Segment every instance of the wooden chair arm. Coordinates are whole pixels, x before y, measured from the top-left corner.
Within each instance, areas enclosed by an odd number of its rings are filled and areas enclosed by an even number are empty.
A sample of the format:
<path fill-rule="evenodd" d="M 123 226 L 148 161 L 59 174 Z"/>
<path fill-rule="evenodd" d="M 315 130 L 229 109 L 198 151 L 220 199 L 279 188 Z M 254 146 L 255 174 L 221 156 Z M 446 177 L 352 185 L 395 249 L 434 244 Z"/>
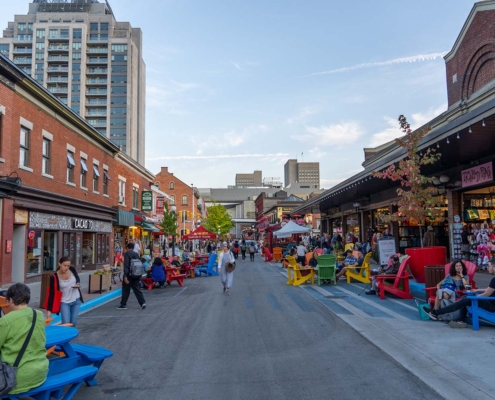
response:
<path fill-rule="evenodd" d="M 380 280 L 389 279 L 404 278 L 408 276 L 406 275 L 401 275 L 403 276 L 388 274 L 381 274 L 379 275 L 375 275 L 376 278 Z"/>

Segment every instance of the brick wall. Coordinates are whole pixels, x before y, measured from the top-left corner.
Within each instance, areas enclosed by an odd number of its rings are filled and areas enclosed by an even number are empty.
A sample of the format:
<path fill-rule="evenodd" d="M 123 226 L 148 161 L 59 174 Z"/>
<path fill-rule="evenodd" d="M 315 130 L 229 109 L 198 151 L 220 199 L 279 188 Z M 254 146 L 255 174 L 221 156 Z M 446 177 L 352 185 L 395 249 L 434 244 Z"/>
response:
<path fill-rule="evenodd" d="M 475 92 L 495 79 L 495 45 L 494 41 L 495 37 L 495 10 L 477 11 L 472 21 L 454 56 L 446 63 L 446 71 L 448 98 L 449 107 L 453 104 L 461 100 L 465 100 Z M 457 75 L 457 81 L 453 82 L 454 75 Z"/>

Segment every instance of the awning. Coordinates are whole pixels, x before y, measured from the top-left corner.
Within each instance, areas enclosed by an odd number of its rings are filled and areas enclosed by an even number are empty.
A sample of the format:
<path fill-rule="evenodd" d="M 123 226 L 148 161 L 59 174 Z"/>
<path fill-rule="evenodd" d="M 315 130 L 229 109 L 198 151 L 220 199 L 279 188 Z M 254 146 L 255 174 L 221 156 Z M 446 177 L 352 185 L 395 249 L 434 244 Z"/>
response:
<path fill-rule="evenodd" d="M 134 214 L 123 210 L 119 210 L 115 217 L 115 219 L 113 223 L 113 225 L 120 226 L 133 226 L 135 225 L 134 218 Z"/>
<path fill-rule="evenodd" d="M 142 224 L 142 228 L 145 230 L 152 232 L 157 232 L 161 231 L 154 226 L 154 225 L 143 221 Z"/>

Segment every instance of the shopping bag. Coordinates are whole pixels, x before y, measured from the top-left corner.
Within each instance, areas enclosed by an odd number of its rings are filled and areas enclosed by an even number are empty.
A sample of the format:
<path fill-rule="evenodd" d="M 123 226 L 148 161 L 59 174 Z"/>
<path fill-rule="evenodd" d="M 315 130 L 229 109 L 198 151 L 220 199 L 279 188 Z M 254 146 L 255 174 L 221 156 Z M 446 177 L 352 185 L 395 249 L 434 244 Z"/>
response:
<path fill-rule="evenodd" d="M 430 320 L 430 319 L 429 315 L 425 312 L 424 308 L 427 307 L 428 307 L 428 303 L 421 303 L 416 299 L 415 301 L 420 315 L 421 319 L 425 321 Z"/>

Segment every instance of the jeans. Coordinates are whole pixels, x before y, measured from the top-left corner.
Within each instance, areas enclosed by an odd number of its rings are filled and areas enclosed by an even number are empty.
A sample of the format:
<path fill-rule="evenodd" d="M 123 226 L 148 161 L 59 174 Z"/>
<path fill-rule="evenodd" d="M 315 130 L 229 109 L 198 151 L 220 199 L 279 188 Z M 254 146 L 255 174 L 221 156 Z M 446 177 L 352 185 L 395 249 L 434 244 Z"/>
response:
<path fill-rule="evenodd" d="M 241 250 L 242 258 L 242 260 L 245 260 L 246 256 L 246 250 Z"/>
<path fill-rule="evenodd" d="M 255 253 L 253 252 L 251 253 L 250 251 L 250 261 L 254 261 L 254 257 Z"/>
<path fill-rule="evenodd" d="M 436 310 L 436 314 L 440 315 L 456 311 L 461 309 L 461 321 L 465 320 L 467 313 L 467 308 L 465 307 L 471 306 L 471 300 L 466 297 L 464 297 L 450 305 L 446 307 L 440 308 Z M 482 300 L 484 301 L 478 301 L 478 307 L 491 312 L 495 312 L 495 301 Z"/>
<path fill-rule="evenodd" d="M 73 302 L 69 303 L 63 303 L 62 301 L 60 308 L 62 320 L 62 324 L 71 323 L 76 328 L 81 301 L 79 297 L 78 299 Z"/>
<path fill-rule="evenodd" d="M 145 300 L 140 288 L 139 289 L 140 278 L 128 278 L 129 283 L 127 285 L 124 280 L 122 283 L 122 291 L 121 306 L 126 306 L 130 294 L 131 286 L 140 306 L 145 305 Z"/>

